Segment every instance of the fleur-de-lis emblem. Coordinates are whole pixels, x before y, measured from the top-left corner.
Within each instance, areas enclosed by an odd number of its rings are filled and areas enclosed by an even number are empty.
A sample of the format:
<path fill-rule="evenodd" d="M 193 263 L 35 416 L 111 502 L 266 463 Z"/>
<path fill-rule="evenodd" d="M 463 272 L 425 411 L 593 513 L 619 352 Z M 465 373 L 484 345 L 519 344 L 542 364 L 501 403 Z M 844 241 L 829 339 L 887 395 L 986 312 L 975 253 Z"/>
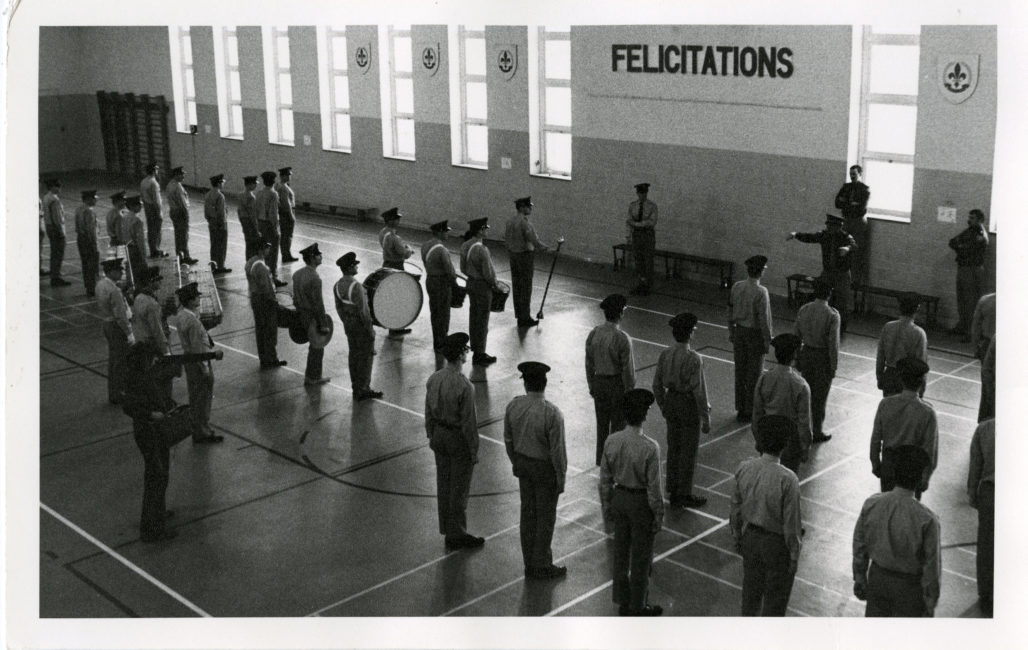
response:
<path fill-rule="evenodd" d="M 952 104 L 959 104 L 965 101 L 973 95 L 979 83 L 981 59 L 980 55 L 972 53 L 955 53 L 947 55 L 943 54 L 938 57 L 936 64 L 935 82 L 941 94 L 946 101 Z"/>
<path fill-rule="evenodd" d="M 500 72 L 506 73 L 510 72 L 513 66 L 513 58 L 510 51 L 505 49 L 500 52 L 498 63 Z"/>
<path fill-rule="evenodd" d="M 426 47 L 423 52 L 423 64 L 425 68 L 430 70 L 434 69 L 437 63 L 437 59 L 432 47 Z"/>
<path fill-rule="evenodd" d="M 362 68 L 368 64 L 369 59 L 369 55 L 367 49 L 362 46 L 356 49 L 355 60 L 358 66 Z"/>
<path fill-rule="evenodd" d="M 944 85 L 950 92 L 959 93 L 965 91 L 970 85 L 970 76 L 966 68 L 960 62 L 956 62 L 946 71 Z"/>

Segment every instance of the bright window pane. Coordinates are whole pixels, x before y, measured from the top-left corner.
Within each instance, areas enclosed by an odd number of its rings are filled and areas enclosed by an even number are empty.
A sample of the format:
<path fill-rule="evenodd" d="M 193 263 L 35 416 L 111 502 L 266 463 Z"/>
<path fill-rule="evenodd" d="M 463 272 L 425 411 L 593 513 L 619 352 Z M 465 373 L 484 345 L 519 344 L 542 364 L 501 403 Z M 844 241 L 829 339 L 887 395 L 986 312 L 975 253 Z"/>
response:
<path fill-rule="evenodd" d="M 570 42 L 566 40 L 547 40 L 545 46 L 545 57 L 546 77 L 550 79 L 570 79 Z"/>
<path fill-rule="evenodd" d="M 475 75 L 485 75 L 487 69 L 486 64 L 485 43 L 485 39 L 474 38 L 465 40 L 465 68 L 466 74 Z"/>
<path fill-rule="evenodd" d="M 230 131 L 232 135 L 243 135 L 242 107 L 239 105 L 234 105 L 230 107 L 230 124 L 231 126 Z"/>
<path fill-rule="evenodd" d="M 347 69 L 347 60 L 346 37 L 333 37 L 331 41 L 332 57 L 332 66 L 334 70 L 342 71 Z"/>
<path fill-rule="evenodd" d="M 333 82 L 334 88 L 334 108 L 341 109 L 349 109 L 348 77 L 345 75 L 336 75 Z"/>
<path fill-rule="evenodd" d="M 185 91 L 185 95 L 189 97 L 195 97 L 196 94 L 195 89 L 194 76 L 191 70 L 187 70 L 185 74 L 186 87 Z"/>
<path fill-rule="evenodd" d="M 192 63 L 191 39 L 188 33 L 181 39 L 181 50 L 183 63 L 188 65 Z"/>
<path fill-rule="evenodd" d="M 571 127 L 571 92 L 569 88 L 553 87 L 547 87 L 545 91 L 546 125 Z"/>
<path fill-rule="evenodd" d="M 240 73 L 237 71 L 231 71 L 229 75 L 230 83 L 230 97 L 237 100 L 241 98 L 241 90 Z"/>
<path fill-rule="evenodd" d="M 486 84 L 481 82 L 466 83 L 466 96 L 467 100 L 466 113 L 468 118 L 480 119 L 487 120 L 487 105 Z"/>
<path fill-rule="evenodd" d="M 411 39 L 408 37 L 394 37 L 394 70 L 398 72 L 412 72 L 412 50 Z"/>
<path fill-rule="evenodd" d="M 187 104 L 187 111 L 190 125 L 198 125 L 196 103 L 190 100 Z"/>
<path fill-rule="evenodd" d="M 333 147 L 349 149 L 351 146 L 351 139 L 350 120 L 348 115 L 339 113 L 334 114 L 334 121 L 335 131 L 334 135 L 335 139 Z"/>
<path fill-rule="evenodd" d="M 913 155 L 915 151 L 916 119 L 916 107 L 884 104 L 868 104 L 869 113 L 867 142 L 866 149 L 872 151 Z"/>
<path fill-rule="evenodd" d="M 228 36 L 226 39 L 226 47 L 229 66 L 239 66 L 238 55 L 238 51 L 237 36 Z"/>
<path fill-rule="evenodd" d="M 885 27 L 879 26 L 874 26 L 872 29 L 872 33 L 878 35 L 884 34 L 895 35 L 920 35 L 920 26 L 889 26 Z"/>
<path fill-rule="evenodd" d="M 283 109 L 280 111 L 282 128 L 281 139 L 282 142 L 293 143 L 294 137 L 293 112 L 288 109 Z"/>
<path fill-rule="evenodd" d="M 866 174 L 864 180 L 872 189 L 869 207 L 872 211 L 876 209 L 897 211 L 909 213 L 912 205 L 913 165 L 906 163 L 892 163 L 875 160 L 866 160 L 864 166 Z"/>
<path fill-rule="evenodd" d="M 889 94 L 918 95 L 919 46 L 873 45 L 871 49 L 871 59 L 870 92 L 877 94 Z"/>
<path fill-rule="evenodd" d="M 488 161 L 488 129 L 486 126 L 470 124 L 466 126 L 467 142 L 467 150 L 468 162 L 486 165 Z"/>
<path fill-rule="evenodd" d="M 563 133 L 555 133 L 547 132 L 545 135 L 545 143 L 547 171 L 551 173 L 557 173 L 570 175 L 571 171 L 571 135 Z"/>
<path fill-rule="evenodd" d="M 411 114 L 414 112 L 413 97 L 413 80 L 408 78 L 395 78 L 396 104 L 396 112 Z"/>
<path fill-rule="evenodd" d="M 414 156 L 415 152 L 414 121 L 410 119 L 396 119 L 397 129 L 397 134 L 396 153 L 400 155 Z"/>
<path fill-rule="evenodd" d="M 570 32 L 570 25 L 556 24 L 558 25 L 546 25 L 543 29 L 547 32 Z"/>
<path fill-rule="evenodd" d="M 288 37 L 276 37 L 277 57 L 277 67 L 282 68 L 290 68 L 289 41 Z"/>
<path fill-rule="evenodd" d="M 283 104 L 292 104 L 291 81 L 291 75 L 287 73 L 278 74 L 279 92 L 279 102 Z"/>

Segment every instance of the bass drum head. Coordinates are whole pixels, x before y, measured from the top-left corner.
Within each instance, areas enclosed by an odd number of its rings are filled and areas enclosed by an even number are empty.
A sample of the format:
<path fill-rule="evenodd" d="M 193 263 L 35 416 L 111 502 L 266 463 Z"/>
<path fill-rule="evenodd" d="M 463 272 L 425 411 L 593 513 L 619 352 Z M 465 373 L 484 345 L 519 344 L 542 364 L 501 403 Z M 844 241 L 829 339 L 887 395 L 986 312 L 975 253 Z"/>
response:
<path fill-rule="evenodd" d="M 404 329 L 418 317 L 423 304 L 423 293 L 419 282 L 413 275 L 396 269 L 382 268 L 369 275 L 363 283 L 368 297 L 369 307 L 373 323 L 381 327 L 392 329 Z"/>

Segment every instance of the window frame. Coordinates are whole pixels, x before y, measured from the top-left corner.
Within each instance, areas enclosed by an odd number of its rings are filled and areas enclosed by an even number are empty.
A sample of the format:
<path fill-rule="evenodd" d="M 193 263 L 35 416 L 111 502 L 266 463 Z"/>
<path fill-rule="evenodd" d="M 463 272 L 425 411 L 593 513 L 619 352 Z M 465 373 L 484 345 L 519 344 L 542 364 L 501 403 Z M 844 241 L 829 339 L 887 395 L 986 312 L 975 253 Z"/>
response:
<path fill-rule="evenodd" d="M 413 93 L 414 73 L 412 28 L 409 24 L 401 27 L 391 24 L 378 26 L 380 58 L 379 65 L 381 110 L 383 126 L 383 157 L 412 161 L 416 161 L 416 125 Z M 411 71 L 397 71 L 395 57 L 395 39 L 405 37 L 411 40 L 412 50 Z M 397 109 L 397 100 L 396 83 L 397 79 L 410 79 L 412 88 L 412 111 L 400 113 Z M 400 152 L 399 145 L 398 124 L 399 120 L 410 120 L 414 137 L 410 152 Z"/>
<path fill-rule="evenodd" d="M 487 69 L 481 74 L 470 74 L 467 69 L 467 40 L 472 39 L 481 39 L 488 59 L 485 25 L 470 30 L 466 25 L 452 25 L 448 28 L 450 51 L 457 53 L 456 65 L 450 65 L 451 137 L 451 161 L 454 166 L 485 170 L 489 169 L 488 136 L 488 97 L 486 99 L 486 118 L 469 117 L 468 112 L 467 87 L 469 83 L 481 83 L 486 87 L 488 95 L 488 61 L 484 62 Z M 468 126 L 486 127 L 486 160 L 472 160 L 468 145 Z"/>
<path fill-rule="evenodd" d="M 323 59 L 319 63 L 319 86 L 321 98 L 322 142 L 322 150 L 352 154 L 352 102 L 350 102 L 349 69 L 349 42 L 346 26 L 327 25 L 317 27 L 318 55 Z M 336 119 L 337 115 L 344 115 L 350 128 L 350 141 L 348 145 L 339 143 Z M 348 106 L 344 108 L 336 107 L 336 87 L 340 77 L 345 78 L 347 83 Z M 344 38 L 345 53 L 343 57 L 346 67 L 341 70 L 334 67 L 334 45 L 336 38 Z"/>
<path fill-rule="evenodd" d="M 240 140 L 244 139 L 244 130 L 243 119 L 237 126 L 233 117 L 233 107 L 239 106 L 240 117 L 242 114 L 242 99 L 241 92 L 242 82 L 239 62 L 238 39 L 238 31 L 236 26 L 215 26 L 212 31 L 214 46 L 216 81 L 218 97 L 219 119 L 219 129 L 221 138 Z M 240 97 L 233 97 L 231 80 L 233 71 L 240 77 Z M 232 65 L 229 53 L 229 37 L 234 37 L 236 44 L 236 65 Z"/>
<path fill-rule="evenodd" d="M 544 25 L 539 25 L 533 30 L 529 29 L 529 94 L 530 162 L 530 175 L 563 180 L 572 180 L 573 170 L 573 123 L 569 126 L 549 124 L 547 120 L 546 89 L 551 88 L 567 88 L 569 93 L 569 102 L 574 103 L 571 94 L 571 79 L 549 79 L 546 75 L 546 42 L 552 40 L 561 40 L 569 42 L 569 58 L 571 38 L 570 26 L 565 30 L 550 30 Z M 568 153 L 570 170 L 566 173 L 562 171 L 553 169 L 547 160 L 546 140 L 549 133 L 566 134 L 572 139 Z M 570 116 L 572 106 L 568 106 L 568 112 Z M 567 67 L 571 69 L 571 60 Z"/>
<path fill-rule="evenodd" d="M 192 127 L 198 126 L 195 78 L 192 51 L 192 38 L 190 26 L 172 25 L 168 27 L 169 37 L 170 60 L 172 69 L 173 95 L 175 106 L 175 126 L 177 133 L 192 134 Z M 189 61 L 185 61 L 185 49 L 183 39 L 189 37 Z M 193 81 L 193 95 L 188 94 L 189 81 Z"/>
<path fill-rule="evenodd" d="M 291 56 L 289 67 L 282 67 L 279 62 L 278 49 L 278 38 L 285 38 L 288 48 L 290 43 L 288 27 L 265 25 L 262 29 L 262 38 L 265 74 L 265 85 L 269 143 L 285 146 L 295 146 L 295 115 L 292 102 L 288 103 L 282 102 L 281 75 L 289 75 L 290 95 L 292 95 Z M 290 119 L 292 122 L 293 140 L 283 138 L 284 111 L 290 111 Z"/>

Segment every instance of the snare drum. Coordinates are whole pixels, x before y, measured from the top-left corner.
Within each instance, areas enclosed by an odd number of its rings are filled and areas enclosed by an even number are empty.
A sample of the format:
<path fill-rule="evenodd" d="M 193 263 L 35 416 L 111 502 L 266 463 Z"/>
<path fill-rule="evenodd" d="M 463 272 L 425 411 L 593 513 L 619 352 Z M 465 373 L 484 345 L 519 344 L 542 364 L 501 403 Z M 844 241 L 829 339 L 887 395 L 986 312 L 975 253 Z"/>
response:
<path fill-rule="evenodd" d="M 451 287 L 451 299 L 450 308 L 460 308 L 463 306 L 465 298 L 467 294 L 467 282 L 466 278 L 459 276 L 455 277 L 453 285 Z"/>
<path fill-rule="evenodd" d="M 367 294 L 371 318 L 374 324 L 389 329 L 403 329 L 412 323 L 420 313 L 423 302 L 423 295 L 420 283 L 411 273 L 389 268 L 381 268 L 369 275 L 362 283 Z"/>
<path fill-rule="evenodd" d="M 492 288 L 491 311 L 494 312 L 504 312 L 506 302 L 510 292 L 510 285 L 502 281 L 497 281 L 496 285 Z"/>

